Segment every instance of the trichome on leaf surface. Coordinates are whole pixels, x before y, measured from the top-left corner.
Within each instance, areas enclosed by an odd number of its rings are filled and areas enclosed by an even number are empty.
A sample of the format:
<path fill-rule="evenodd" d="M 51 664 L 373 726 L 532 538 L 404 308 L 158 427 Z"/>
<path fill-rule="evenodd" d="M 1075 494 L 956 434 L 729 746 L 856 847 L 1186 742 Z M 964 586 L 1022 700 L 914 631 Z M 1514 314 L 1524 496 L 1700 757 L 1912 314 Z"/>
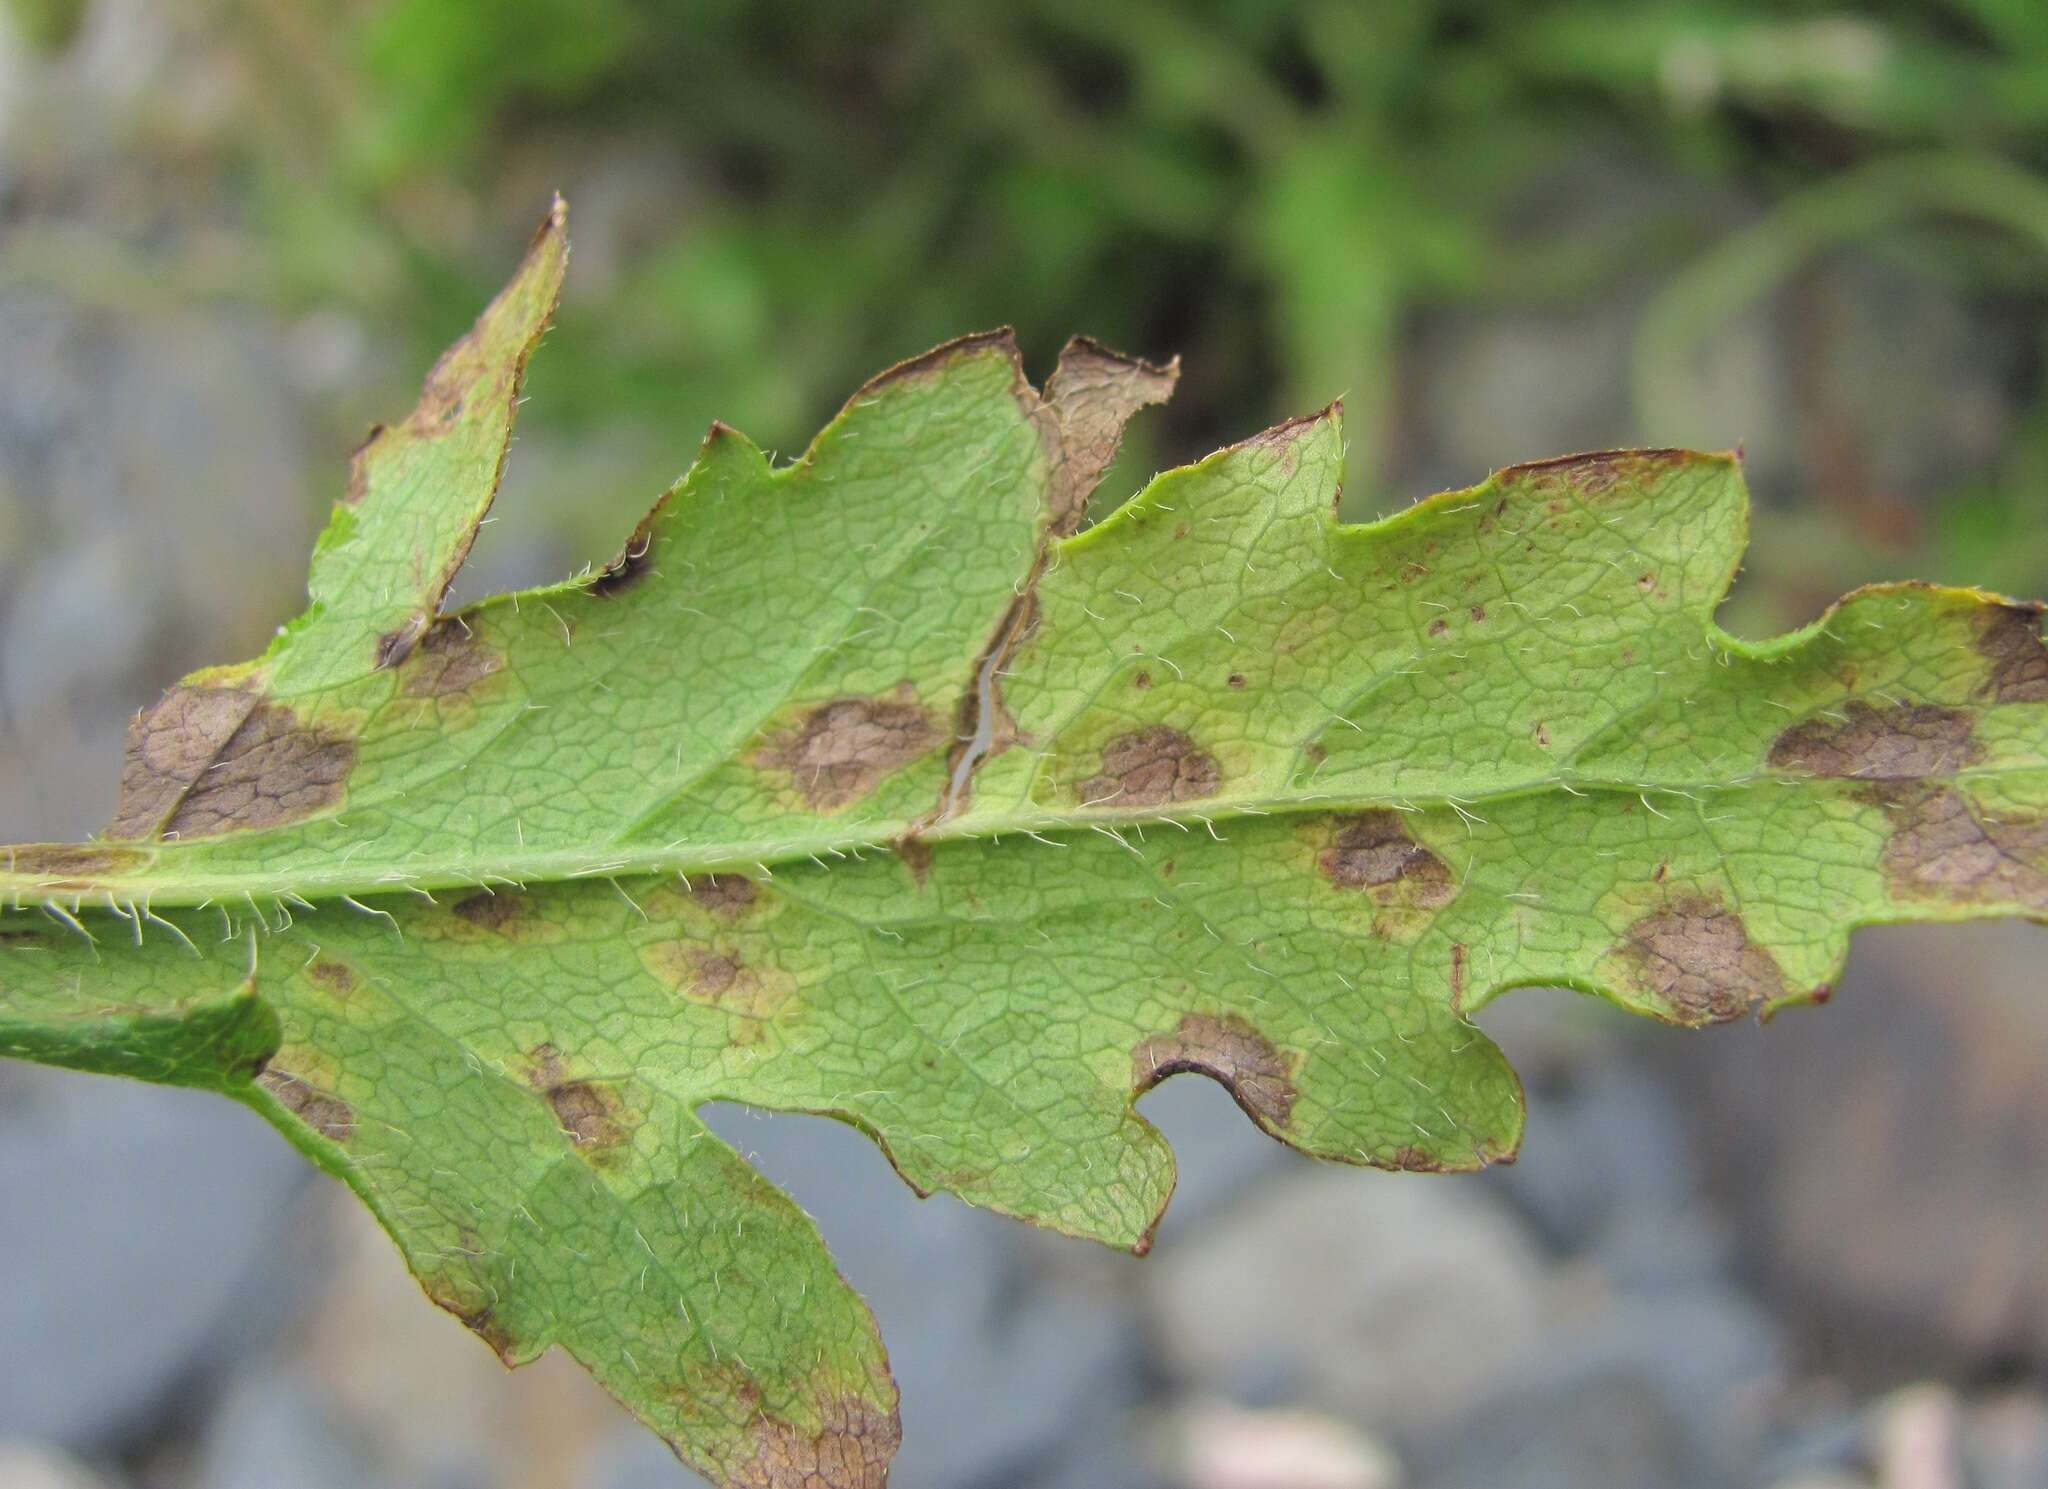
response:
<path fill-rule="evenodd" d="M 367 441 L 311 562 L 309 607 L 257 661 L 194 673 L 134 720 L 115 822 L 92 843 L 0 848 L 0 1054 L 217 1090 L 253 1106 L 374 1210 L 429 1295 L 515 1364 L 560 1345 L 690 1462 L 726 1486 L 881 1484 L 898 1438 L 895 1391 L 874 1325 L 801 1212 L 698 1120 L 711 1100 L 836 1116 L 870 1135 L 912 1187 L 1142 1252 L 1173 1189 L 1173 1156 L 1133 1101 L 1176 1071 L 1214 1077 L 1267 1133 L 1309 1155 L 1400 1170 L 1467 1170 L 1514 1155 L 1524 1112 L 1516 1076 L 1470 1015 L 1518 984 L 1566 984 L 1683 1026 L 1825 998 L 1859 923 L 2048 914 L 2048 659 L 2036 605 L 1915 583 L 1858 590 L 1805 630 L 1752 645 L 1713 623 L 1745 545 L 1746 496 L 1733 458 L 1653 449 L 1519 465 L 1368 526 L 1338 523 L 1339 410 L 1293 420 L 1156 479 L 1092 527 L 1081 518 L 1129 416 L 1169 395 L 1176 374 L 1075 340 L 1035 391 L 1006 333 L 965 337 L 878 376 L 788 465 L 723 425 L 603 571 L 444 614 L 442 601 L 497 488 L 525 363 L 555 304 L 568 253 L 558 204 L 511 284 L 431 373 L 416 411 Z"/>

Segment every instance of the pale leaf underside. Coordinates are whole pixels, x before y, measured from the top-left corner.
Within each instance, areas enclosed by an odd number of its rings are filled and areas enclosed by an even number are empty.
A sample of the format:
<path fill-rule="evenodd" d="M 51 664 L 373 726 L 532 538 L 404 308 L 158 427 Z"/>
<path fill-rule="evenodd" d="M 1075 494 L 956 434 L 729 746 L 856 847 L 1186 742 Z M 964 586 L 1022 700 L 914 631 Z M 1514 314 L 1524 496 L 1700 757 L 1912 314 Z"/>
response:
<path fill-rule="evenodd" d="M 1683 1025 L 1825 997 L 1859 923 L 2048 914 L 2048 661 L 2036 606 L 1921 584 L 1859 590 L 1805 631 L 1750 645 L 1712 622 L 1745 545 L 1746 499 L 1732 458 L 1673 451 L 1610 452 L 1513 468 L 1368 527 L 1337 523 L 1338 411 L 1293 421 L 1157 479 L 1094 527 L 1075 531 L 1129 416 L 1169 394 L 1175 374 L 1075 341 L 1038 393 L 1004 333 L 956 341 L 868 383 L 796 462 L 779 466 L 723 425 L 610 566 L 566 584 L 441 613 L 442 599 L 496 488 L 525 360 L 551 313 L 567 257 L 559 206 L 505 294 L 435 369 L 418 411 L 368 442 L 314 559 L 310 609 L 256 662 L 193 675 L 135 721 L 118 817 L 103 840 L 0 851 L 0 1054 L 219 1089 L 254 1106 L 372 1207 L 429 1293 L 515 1363 L 559 1344 L 703 1471 L 727 1485 L 879 1484 L 896 1441 L 895 1393 L 873 1324 L 802 1214 L 698 1120 L 710 1100 L 840 1116 L 874 1137 L 910 1184 L 1120 1247 L 1143 1249 L 1173 1188 L 1173 1156 L 1132 1103 L 1170 1073 L 1209 1074 L 1273 1137 L 1315 1156 L 1401 1169 L 1468 1169 L 1514 1154 L 1523 1115 L 1517 1079 L 1469 1014 L 1515 985 L 1561 982 Z"/>

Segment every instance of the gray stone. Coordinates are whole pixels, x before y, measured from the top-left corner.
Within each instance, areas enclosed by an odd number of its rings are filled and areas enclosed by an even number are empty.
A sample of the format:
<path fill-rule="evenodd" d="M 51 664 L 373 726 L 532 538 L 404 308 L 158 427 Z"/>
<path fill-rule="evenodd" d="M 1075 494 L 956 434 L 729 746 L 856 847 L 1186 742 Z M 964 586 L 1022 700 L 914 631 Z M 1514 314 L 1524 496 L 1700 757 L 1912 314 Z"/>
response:
<path fill-rule="evenodd" d="M 1376 1427 L 1418 1427 L 1450 1421 L 1472 1396 L 1530 1360 L 1541 1334 L 1545 1306 L 1544 1264 L 1533 1239 L 1505 1206 L 1475 1186 L 1432 1176 L 1318 1168 L 1284 1176 L 1199 1233 L 1156 1249 L 1145 1288 L 1165 1366 L 1177 1383 L 1206 1393 L 1240 1397 L 1248 1380 L 1290 1381 L 1304 1400 Z"/>
<path fill-rule="evenodd" d="M 1682 1216 L 1694 1203 L 1698 1177 L 1673 1096 L 1649 1073 L 1627 1063 L 1625 1051 L 1607 1059 L 1579 1062 L 1565 1078 L 1531 1089 L 1523 1147 L 1514 1165 L 1491 1171 L 1484 1179 L 1527 1213 L 1550 1244 L 1565 1252 L 1593 1246 L 1613 1227 Z"/>
<path fill-rule="evenodd" d="M 1964 1448 L 1972 1489 L 2038 1489 L 2048 1482 L 2048 1402 L 2038 1392 L 2017 1392 L 1972 1406 L 1967 1415 Z"/>
<path fill-rule="evenodd" d="M 211 1094 L 138 1085 L 106 1078 L 9 1066 L 0 1118 L 0 1191 L 14 1198 L 0 1209 L 0 1273 L 17 1281 L 0 1292 L 0 1358 L 14 1363 L 0 1375 L 0 1431 L 47 1439 L 87 1453 L 138 1432 L 188 1379 L 285 1315 L 281 1217 L 309 1170 L 256 1115 Z"/>
<path fill-rule="evenodd" d="M 294 1489 L 400 1489 L 375 1461 L 372 1447 L 362 1435 L 337 1419 L 319 1394 L 291 1373 L 268 1371 L 243 1376 L 225 1396 L 207 1428 L 194 1489 L 272 1489 L 287 1483 Z"/>
<path fill-rule="evenodd" d="M 1490 1402 L 1486 1412 L 1434 1443 L 1434 1452 L 1418 1451 L 1409 1457 L 1418 1489 L 1635 1489 L 1735 1489 L 1735 1482 L 1716 1473 L 1703 1459 L 1679 1410 L 1654 1388 L 1625 1374 L 1583 1376 L 1562 1385 L 1539 1384 Z"/>
<path fill-rule="evenodd" d="M 680 1464 L 663 1442 L 645 1430 L 626 1430 L 598 1447 L 589 1477 L 589 1489 L 708 1489 L 706 1481 Z"/>
<path fill-rule="evenodd" d="M 1840 990 L 1825 1010 L 1790 1010 L 1764 1030 L 1732 1028 L 1666 1047 L 1659 1060 L 1700 1106 L 1701 1130 L 1716 1176 L 1769 1292 L 1863 1378 L 1901 1380 L 1943 1367 L 1966 1371 L 1989 1361 L 2048 1361 L 2048 1258 L 2038 1240 L 2048 1226 L 2048 1149 L 2038 1136 L 2048 1125 L 2048 1008 L 2039 995 L 2048 928 L 2007 924 L 1860 930 Z"/>
<path fill-rule="evenodd" d="M 1539 1364 L 1467 1399 L 1459 1420 L 1433 1433 L 1403 1433 L 1421 1489 L 1453 1489 L 1511 1483 L 1519 1489 L 1716 1489 L 1754 1483 L 1766 1427 L 1765 1406 L 1783 1393 L 1784 1349 L 1772 1322 L 1742 1294 L 1724 1285 L 1700 1285 L 1643 1294 L 1595 1294 L 1557 1311 L 1535 1354 Z"/>
<path fill-rule="evenodd" d="M 113 1481 L 93 1471 L 68 1455 L 47 1445 L 24 1441 L 0 1441 L 0 1489 L 113 1489 Z"/>

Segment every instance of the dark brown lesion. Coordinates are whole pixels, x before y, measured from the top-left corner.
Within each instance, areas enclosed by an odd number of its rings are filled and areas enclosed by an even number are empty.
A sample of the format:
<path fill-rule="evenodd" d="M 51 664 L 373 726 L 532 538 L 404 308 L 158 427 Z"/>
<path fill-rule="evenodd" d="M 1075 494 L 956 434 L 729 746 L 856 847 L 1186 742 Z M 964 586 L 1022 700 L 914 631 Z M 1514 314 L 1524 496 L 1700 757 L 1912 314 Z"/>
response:
<path fill-rule="evenodd" d="M 1660 1014 L 1673 1022 L 1695 1026 L 1738 1019 L 1757 1004 L 1783 997 L 1788 990 L 1781 970 L 1771 952 L 1753 943 L 1740 916 L 1720 902 L 1700 893 L 1679 896 L 1630 925 L 1618 951 L 1631 970 L 1635 990 L 1651 998 Z"/>
<path fill-rule="evenodd" d="M 403 692 L 410 697 L 443 697 L 462 694 L 484 679 L 504 669 L 504 657 L 484 642 L 472 626 L 459 615 L 444 616 L 427 629 L 405 664 Z"/>
<path fill-rule="evenodd" d="M 1268 1128 L 1287 1127 L 1298 1095 L 1293 1078 L 1298 1057 L 1282 1051 L 1252 1024 L 1235 1014 L 1188 1013 L 1171 1033 L 1151 1035 L 1137 1045 L 1132 1054 L 1132 1090 L 1139 1095 L 1170 1075 L 1185 1072 L 1201 1073 L 1219 1082 L 1248 1114 Z"/>
<path fill-rule="evenodd" d="M 697 877 L 689 883 L 688 892 L 692 901 L 701 908 L 722 919 L 735 920 L 745 915 L 759 899 L 759 887 L 746 876 L 735 874 L 708 874 Z"/>
<path fill-rule="evenodd" d="M 1880 860 L 1894 899 L 1992 906 L 2015 906 L 2032 913 L 2048 913 L 2048 816 L 2016 811 L 1987 812 L 1959 790 L 1937 786 L 1897 785 L 1872 788 L 1868 796 L 1884 810 L 1893 827 Z"/>
<path fill-rule="evenodd" d="M 47 877 L 55 880 L 82 881 L 134 871 L 145 862 L 145 855 L 135 850 L 87 844 L 29 844 L 4 849 L 7 871 L 18 875 Z"/>
<path fill-rule="evenodd" d="M 401 666 L 411 657 L 434 622 L 434 616 L 428 611 L 416 611 L 391 630 L 378 635 L 373 650 L 373 664 L 376 670 L 389 670 Z"/>
<path fill-rule="evenodd" d="M 922 889 L 928 879 L 933 853 L 930 844 L 914 833 L 907 833 L 891 844 L 897 856 L 910 874 L 915 887 Z"/>
<path fill-rule="evenodd" d="M 829 1395 L 823 1403 L 820 1424 L 812 1430 L 766 1412 L 757 1416 L 748 1429 L 747 1456 L 729 1469 L 724 1481 L 735 1489 L 885 1489 L 890 1464 L 902 1436 L 896 1414 L 854 1394 Z"/>
<path fill-rule="evenodd" d="M 2038 602 L 2024 604 L 2002 603 L 1987 607 L 1976 646 L 1990 667 L 1983 691 L 2000 704 L 2048 701 L 2048 643 L 2044 643 L 2041 627 L 2044 606 Z"/>
<path fill-rule="evenodd" d="M 477 929 L 509 936 L 516 934 L 518 925 L 530 908 L 527 895 L 513 891 L 483 889 L 455 901 L 448 907 L 451 914 L 464 923 Z"/>
<path fill-rule="evenodd" d="M 1496 483 L 1503 486 L 1527 483 L 1537 488 L 1564 485 L 1590 497 L 1602 494 L 1624 483 L 1646 478 L 1658 478 L 1691 461 L 1710 459 L 1691 451 L 1668 448 L 1645 448 L 1588 452 L 1510 466 L 1497 473 Z"/>
<path fill-rule="evenodd" d="M 932 753 L 944 740 L 944 730 L 906 682 L 884 697 L 845 696 L 814 707 L 795 726 L 769 738 L 751 757 L 758 767 L 786 772 L 797 794 L 815 811 L 835 811 L 865 797 L 888 775 Z"/>
<path fill-rule="evenodd" d="M 178 685 L 130 721 L 118 806 L 106 835 L 120 840 L 154 837 L 202 772 L 206 771 L 259 704 L 260 696 L 249 690 Z"/>
<path fill-rule="evenodd" d="M 732 1038 L 749 1043 L 761 1037 L 760 1024 L 773 1019 L 786 1007 L 794 991 L 789 977 L 776 969 L 751 966 L 740 948 L 732 945 L 683 940 L 657 940 L 639 946 L 640 962 L 662 985 L 688 1001 L 738 1017 L 743 1023 L 734 1027 Z"/>
<path fill-rule="evenodd" d="M 493 1350 L 503 1363 L 510 1366 L 520 1363 L 526 1351 L 489 1297 L 495 1296 L 497 1288 L 448 1266 L 448 1253 L 444 1252 L 438 1269 L 415 1267 L 419 1285 L 431 1302 L 452 1315 Z M 483 1238 L 470 1227 L 463 1226 L 453 1255 L 460 1257 L 478 1257 L 489 1250 Z"/>
<path fill-rule="evenodd" d="M 345 964 L 326 958 L 318 958 L 309 963 L 304 970 L 305 976 L 316 985 L 334 997 L 345 1000 L 355 992 L 358 980 L 354 971 Z"/>
<path fill-rule="evenodd" d="M 1456 1167 L 1423 1147 L 1411 1144 L 1398 1147 L 1382 1158 L 1376 1159 L 1375 1166 L 1406 1172 L 1439 1173 L 1452 1172 Z"/>
<path fill-rule="evenodd" d="M 736 955 L 707 948 L 693 948 L 689 957 L 691 982 L 696 993 L 707 1001 L 716 1003 L 733 991 L 740 981 L 744 966 Z"/>
<path fill-rule="evenodd" d="M 1969 713 L 1928 703 L 1874 706 L 1858 698 L 1845 703 L 1838 718 L 1814 717 L 1788 728 L 1774 740 L 1767 762 L 1776 769 L 1805 771 L 1816 776 L 1876 780 L 1898 780 L 1953 775 L 1983 758 Z"/>
<path fill-rule="evenodd" d="M 615 598 L 639 586 L 653 572 L 654 522 L 666 503 L 665 497 L 638 525 L 618 554 L 585 585 L 586 593 L 601 599 Z"/>
<path fill-rule="evenodd" d="M 1082 781 L 1075 790 L 1077 798 L 1083 805 L 1158 806 L 1213 797 L 1222 777 L 1215 758 L 1180 729 L 1156 723 L 1119 735 L 1103 748 L 1099 773 Z"/>
<path fill-rule="evenodd" d="M 1458 884 L 1440 857 L 1412 837 L 1397 810 L 1376 808 L 1337 819 L 1338 830 L 1332 842 L 1318 855 L 1317 864 L 1322 876 L 1341 889 L 1397 889 L 1405 902 L 1421 909 L 1435 909 L 1447 904 L 1458 894 Z"/>
<path fill-rule="evenodd" d="M 319 1090 L 300 1077 L 272 1066 L 259 1073 L 257 1081 L 296 1117 L 329 1141 L 348 1143 L 356 1133 L 356 1118 L 351 1106 L 340 1098 Z"/>
<path fill-rule="evenodd" d="M 627 1142 L 628 1133 L 622 1106 L 609 1084 L 591 1080 L 568 1078 L 560 1051 L 545 1043 L 531 1052 L 530 1083 L 545 1097 L 561 1129 L 574 1149 L 587 1158 L 598 1160 Z"/>
<path fill-rule="evenodd" d="M 302 722 L 291 709 L 240 689 L 179 686 L 131 723 L 119 806 L 107 834 L 115 838 L 192 838 L 281 826 L 339 806 L 355 757 L 355 741 L 326 728 Z"/>

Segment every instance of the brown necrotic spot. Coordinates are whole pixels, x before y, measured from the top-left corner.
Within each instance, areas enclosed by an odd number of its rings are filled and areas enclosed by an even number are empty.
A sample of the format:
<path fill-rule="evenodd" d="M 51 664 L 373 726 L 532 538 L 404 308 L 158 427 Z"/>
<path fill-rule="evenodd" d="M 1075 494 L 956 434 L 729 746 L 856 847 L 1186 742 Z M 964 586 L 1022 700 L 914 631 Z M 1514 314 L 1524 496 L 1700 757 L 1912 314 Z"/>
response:
<path fill-rule="evenodd" d="M 1539 489 L 1562 485 L 1589 496 L 1599 495 L 1622 483 L 1654 478 L 1699 457 L 1686 450 L 1651 448 L 1589 452 L 1509 467 L 1498 473 L 1497 480 L 1504 485 L 1526 481 Z"/>
<path fill-rule="evenodd" d="M 379 636 L 374 652 L 374 664 L 378 670 L 387 670 L 400 666 L 410 658 L 433 623 L 433 618 L 429 613 L 419 612 L 409 617 L 397 627 Z"/>
<path fill-rule="evenodd" d="M 734 920 L 744 915 L 757 901 L 760 892 L 754 882 L 744 876 L 732 874 L 709 874 L 691 881 L 688 892 L 692 901 L 700 907 L 723 919 Z"/>
<path fill-rule="evenodd" d="M 1772 954 L 1751 942 L 1742 919 L 1723 905 L 1702 895 L 1680 897 L 1631 925 L 1620 950 L 1632 968 L 1637 989 L 1653 998 L 1663 1016 L 1687 1026 L 1723 1022 L 1736 1018 L 1759 1002 L 1783 996 L 1787 986 Z"/>
<path fill-rule="evenodd" d="M 738 984 L 743 966 L 735 956 L 701 948 L 692 948 L 689 957 L 691 983 L 699 995 L 708 1001 L 717 1002 Z"/>
<path fill-rule="evenodd" d="M 1215 794 L 1221 778 L 1215 758 L 1199 748 L 1186 733 L 1166 725 L 1150 725 L 1114 738 L 1103 750 L 1100 773 L 1080 783 L 1076 795 L 1085 804 L 1154 806 L 1205 798 Z"/>
<path fill-rule="evenodd" d="M 525 896 L 517 893 L 487 889 L 467 896 L 450 905 L 450 913 L 467 924 L 479 929 L 510 935 L 527 905 Z"/>
<path fill-rule="evenodd" d="M 116 837 L 162 836 L 188 838 L 280 826 L 337 806 L 356 754 L 353 740 L 302 722 L 290 709 L 235 689 L 177 688 L 131 724 L 120 806 L 108 833 Z"/>
<path fill-rule="evenodd" d="M 172 689 L 157 703 L 130 722 L 118 808 L 107 835 L 117 838 L 154 837 L 198 777 L 205 772 L 259 704 L 256 694 L 238 689 L 180 686 Z"/>
<path fill-rule="evenodd" d="M 2048 912 L 2048 817 L 2018 812 L 1986 813 L 1960 791 L 1944 788 L 1899 786 L 1873 788 L 1872 796 L 1894 824 L 1881 859 L 1893 895 L 1899 899 L 1985 905 L 2013 905 L 2032 912 Z"/>
<path fill-rule="evenodd" d="M 770 969 L 764 973 L 750 966 L 735 948 L 675 940 L 646 943 L 639 950 L 642 965 L 662 984 L 685 999 L 751 1021 L 769 1020 L 781 1009 L 792 993 L 788 977 Z"/>
<path fill-rule="evenodd" d="M 588 593 L 599 598 L 613 598 L 635 588 L 652 572 L 654 539 L 652 529 L 655 513 L 651 512 L 637 527 L 620 552 L 585 587 Z"/>
<path fill-rule="evenodd" d="M 600 1149 L 614 1147 L 623 1140 L 624 1135 L 615 1117 L 611 1100 L 602 1088 L 586 1081 L 569 1081 L 549 1087 L 546 1092 L 547 1098 L 563 1130 L 577 1148 Z"/>
<path fill-rule="evenodd" d="M 141 867 L 145 856 L 135 850 L 83 844 L 32 844 L 5 849 L 8 868 L 13 873 L 69 881 L 80 881 L 127 872 Z"/>
<path fill-rule="evenodd" d="M 381 423 L 372 423 L 359 445 L 351 452 L 349 474 L 341 501 L 345 506 L 358 507 L 367 495 L 369 473 L 366 458 L 368 452 L 386 435 L 386 426 Z"/>
<path fill-rule="evenodd" d="M 1773 743 L 1767 760 L 1774 768 L 1806 771 L 1819 776 L 1882 780 L 1951 775 L 1973 764 L 1981 756 L 1968 714 L 1930 704 L 1908 704 L 1874 707 L 1858 699 L 1847 702 L 1838 718 L 1811 718 L 1782 732 Z"/>
<path fill-rule="evenodd" d="M 517 1363 L 518 1351 L 517 1342 L 511 1332 L 497 1317 L 494 1309 L 486 1306 L 468 1311 L 451 1310 L 462 1324 L 480 1339 L 499 1356 L 500 1360 L 509 1365 Z"/>
<path fill-rule="evenodd" d="M 763 1414 L 749 1428 L 748 1458 L 736 1464 L 725 1480 L 735 1489 L 885 1489 L 890 1462 L 900 1442 L 900 1427 L 895 1415 L 858 1396 L 842 1394 L 825 1399 L 820 1426 L 812 1431 L 777 1417 Z"/>
<path fill-rule="evenodd" d="M 1223 1085 L 1245 1111 L 1267 1127 L 1286 1127 L 1298 1096 L 1293 1080 L 1294 1062 L 1244 1018 L 1234 1014 L 1215 1016 L 1191 1013 L 1184 1016 L 1174 1032 L 1149 1036 L 1134 1047 L 1132 1059 L 1132 1091 L 1141 1094 L 1169 1075 L 1189 1071 L 1206 1075 Z"/>
<path fill-rule="evenodd" d="M 332 1142 L 345 1143 L 352 1139 L 356 1125 L 355 1115 L 349 1104 L 336 1097 L 318 1090 L 299 1077 L 273 1067 L 265 1070 L 258 1077 L 258 1082 L 297 1118 Z"/>
<path fill-rule="evenodd" d="M 1439 1157 L 1418 1145 L 1406 1145 L 1397 1148 L 1387 1155 L 1382 1165 L 1399 1171 L 1437 1173 L 1448 1172 L 1452 1168 Z"/>
<path fill-rule="evenodd" d="M 445 357 L 430 373 L 418 402 L 406 421 L 408 431 L 425 438 L 436 438 L 452 429 L 464 410 L 466 389 L 457 369 L 450 366 L 452 358 Z"/>
<path fill-rule="evenodd" d="M 474 629 L 458 616 L 446 616 L 437 621 L 426 631 L 405 667 L 403 691 L 412 697 L 437 697 L 461 694 L 483 679 L 503 669 L 504 659 L 475 633 Z"/>
<path fill-rule="evenodd" d="M 2041 629 L 2042 604 L 2003 604 L 1989 607 L 1976 647 L 1991 667 L 1983 690 L 1998 703 L 2048 702 L 2048 644 L 2044 644 Z"/>
<path fill-rule="evenodd" d="M 567 1079 L 559 1051 L 545 1043 L 532 1051 L 533 1067 L 529 1074 L 530 1083 L 545 1096 L 558 1124 L 573 1148 L 585 1157 L 598 1158 L 624 1143 L 627 1135 L 618 1100 L 607 1085 L 589 1079 Z"/>
<path fill-rule="evenodd" d="M 885 776 L 930 753 L 943 739 L 943 731 L 905 683 L 890 697 L 845 697 L 814 707 L 797 726 L 770 739 L 753 757 L 758 766 L 786 771 L 797 793 L 813 810 L 832 811 L 865 797 Z"/>
<path fill-rule="evenodd" d="M 419 1285 L 433 1303 L 450 1314 L 490 1347 L 506 1366 L 517 1365 L 532 1356 L 522 1350 L 514 1335 L 483 1295 L 493 1290 L 477 1279 L 455 1272 L 420 1272 Z M 486 1253 L 484 1239 L 466 1225 L 460 1229 L 460 1248 L 455 1255 L 472 1258 Z"/>
<path fill-rule="evenodd" d="M 317 959 L 306 965 L 305 975 L 317 985 L 335 997 L 345 999 L 353 993 L 357 984 L 356 975 L 347 965 L 328 959 Z"/>
<path fill-rule="evenodd" d="M 915 885 L 921 889 L 928 878 L 933 850 L 925 840 L 913 834 L 906 834 L 893 844 L 894 850 L 909 872 Z"/>
<path fill-rule="evenodd" d="M 1399 885 L 1410 902 L 1422 908 L 1438 908 L 1455 898 L 1457 886 L 1447 867 L 1436 855 L 1411 837 L 1398 811 L 1376 808 L 1339 820 L 1340 826 L 1334 841 L 1317 856 L 1320 872 L 1333 884 L 1346 889 L 1371 889 Z"/>

